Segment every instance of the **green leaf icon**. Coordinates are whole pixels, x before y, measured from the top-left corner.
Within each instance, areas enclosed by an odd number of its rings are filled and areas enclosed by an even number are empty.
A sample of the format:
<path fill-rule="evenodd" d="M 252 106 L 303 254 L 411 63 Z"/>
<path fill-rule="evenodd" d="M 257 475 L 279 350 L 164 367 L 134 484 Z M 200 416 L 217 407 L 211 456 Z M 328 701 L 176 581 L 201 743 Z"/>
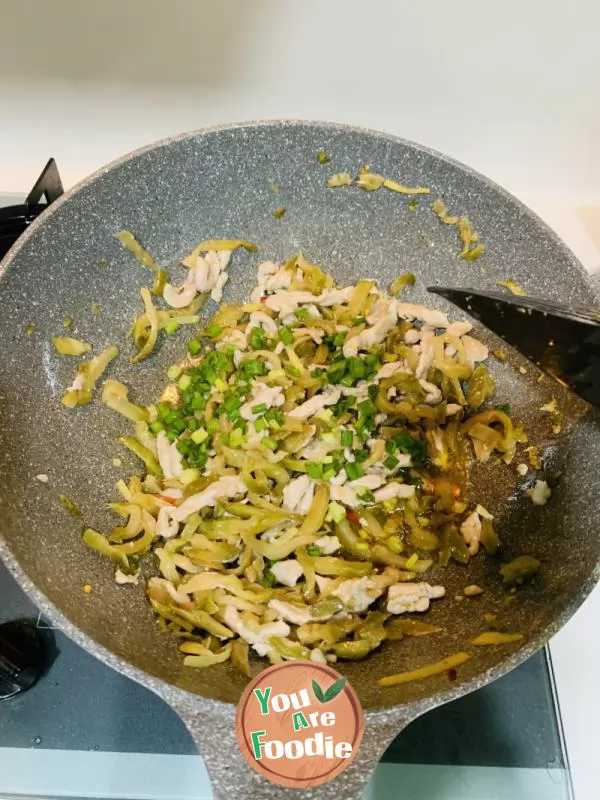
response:
<path fill-rule="evenodd" d="M 325 692 L 324 697 L 324 703 L 328 702 L 334 699 L 343 689 L 347 681 L 347 677 L 343 677 L 332 683 Z"/>
<path fill-rule="evenodd" d="M 322 703 L 326 702 L 324 693 L 317 681 L 313 679 L 312 682 L 312 688 L 316 698 Z"/>

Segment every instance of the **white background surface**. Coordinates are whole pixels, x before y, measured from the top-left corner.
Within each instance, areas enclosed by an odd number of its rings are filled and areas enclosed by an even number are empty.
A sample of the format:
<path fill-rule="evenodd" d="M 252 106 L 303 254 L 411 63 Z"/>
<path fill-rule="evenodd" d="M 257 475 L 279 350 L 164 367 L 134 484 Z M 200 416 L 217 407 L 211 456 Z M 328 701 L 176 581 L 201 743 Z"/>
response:
<path fill-rule="evenodd" d="M 493 5 L 476 0 L 420 3 L 401 0 L 220 0 L 214 3 L 191 0 L 105 0 L 96 4 L 71 0 L 0 2 L 0 191 L 27 192 L 49 154 L 57 158 L 66 187 L 126 151 L 163 136 L 210 124 L 253 118 L 312 118 L 354 123 L 394 133 L 439 149 L 482 171 L 525 200 L 563 236 L 590 270 L 600 270 L 600 252 L 579 220 L 581 206 L 600 206 L 600 5 L 594 0 L 555 1 L 509 0 Z M 576 800 L 597 800 L 600 783 L 600 690 L 598 682 L 600 594 L 598 590 L 554 641 L 552 648 L 576 790 Z"/>

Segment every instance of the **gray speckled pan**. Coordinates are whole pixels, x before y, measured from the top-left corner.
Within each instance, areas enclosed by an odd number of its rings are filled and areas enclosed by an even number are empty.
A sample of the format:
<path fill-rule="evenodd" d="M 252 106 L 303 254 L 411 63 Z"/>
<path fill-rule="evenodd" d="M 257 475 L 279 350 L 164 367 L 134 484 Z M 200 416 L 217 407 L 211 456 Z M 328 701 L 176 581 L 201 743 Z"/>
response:
<path fill-rule="evenodd" d="M 344 282 L 375 276 L 385 285 L 400 272 L 414 271 L 418 279 L 410 298 L 459 314 L 423 290 L 429 283 L 491 289 L 498 278 L 513 277 L 532 294 L 590 305 L 597 301 L 579 263 L 551 231 L 519 202 L 483 177 L 445 157 L 395 137 L 337 125 L 297 122 L 270 122 L 228 126 L 175 137 L 133 153 L 103 169 L 66 194 L 22 237 L 0 266 L 0 555 L 47 616 L 90 652 L 161 695 L 184 718 L 206 761 L 217 797 L 272 798 L 291 794 L 258 778 L 243 761 L 234 740 L 234 707 L 245 681 L 227 665 L 199 672 L 182 667 L 175 641 L 157 631 L 141 587 L 117 588 L 110 564 L 82 545 L 80 521 L 67 514 L 58 501 L 59 492 L 69 495 L 83 510 L 86 522 L 101 529 L 109 524 L 104 508 L 118 478 L 140 468 L 116 443 L 124 423 L 98 402 L 71 412 L 59 405 L 60 394 L 71 379 L 76 361 L 55 356 L 48 340 L 62 331 L 64 318 L 73 316 L 76 334 L 99 348 L 117 342 L 123 351 L 108 373 L 131 385 L 133 398 L 145 404 L 155 399 L 166 368 L 184 349 L 184 333 L 168 338 L 150 360 L 132 367 L 126 330 L 140 308 L 139 289 L 150 277 L 118 243 L 114 234 L 124 227 L 132 230 L 161 263 L 172 266 L 201 239 L 210 237 L 247 238 L 259 244 L 260 253 L 235 253 L 224 299 L 240 301 L 251 288 L 259 258 L 283 259 L 299 249 Z M 473 493 L 495 514 L 506 560 L 526 552 L 542 561 L 541 575 L 507 603 L 495 562 L 482 556 L 467 568 L 438 569 L 433 577 L 447 585 L 447 599 L 434 606 L 428 619 L 444 627 L 444 634 L 389 643 L 366 662 L 343 665 L 366 708 L 366 734 L 356 762 L 331 784 L 304 792 L 305 797 L 355 798 L 389 741 L 417 715 L 501 676 L 541 647 L 575 610 L 598 580 L 600 541 L 593 527 L 600 514 L 600 432 L 587 406 L 538 373 L 513 354 L 506 364 L 493 363 L 499 401 L 511 402 L 514 417 L 525 425 L 533 443 L 546 450 L 544 472 L 557 484 L 549 505 L 536 509 L 524 495 L 516 469 L 495 463 L 475 469 Z M 413 214 L 407 211 L 407 199 L 388 191 L 368 193 L 355 188 L 325 189 L 325 178 L 343 169 L 355 174 L 362 163 L 408 184 L 432 187 Z M 375 678 L 433 661 L 460 649 L 477 650 L 451 684 L 447 675 L 382 690 Z M 467 213 L 488 249 L 484 257 L 472 264 L 459 260 L 455 229 L 440 224 L 429 208 L 437 195 L 445 198 L 452 212 Z M 470 639 L 485 628 L 483 613 L 497 613 L 499 625 L 527 635 L 523 647 L 469 648 Z M 568 422 L 558 439 L 537 409 L 554 395 Z M 453 596 L 469 582 L 486 586 L 483 597 L 459 602 Z M 315 154 L 324 148 L 332 162 L 318 166 Z M 270 212 L 282 205 L 288 210 L 280 222 Z M 39 472 L 50 476 L 45 486 L 34 478 Z M 92 315 L 91 302 L 100 304 L 101 316 Z M 123 459 L 122 469 L 111 466 L 116 455 Z M 81 591 L 87 581 L 94 587 L 90 596 Z"/>

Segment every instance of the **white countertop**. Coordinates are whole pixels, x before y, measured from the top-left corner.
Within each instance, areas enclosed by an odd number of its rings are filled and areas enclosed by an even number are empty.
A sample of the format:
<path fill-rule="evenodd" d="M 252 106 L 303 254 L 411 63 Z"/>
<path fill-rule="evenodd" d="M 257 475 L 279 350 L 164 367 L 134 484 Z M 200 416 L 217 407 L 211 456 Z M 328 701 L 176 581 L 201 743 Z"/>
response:
<path fill-rule="evenodd" d="M 128 0 L 106 0 L 98 4 L 59 0 L 49 5 L 24 0 L 3 9 L 0 33 L 0 101 L 3 111 L 0 153 L 0 191 L 27 192 L 50 154 L 56 157 L 66 187 L 128 150 L 164 136 L 210 124 L 254 118 L 312 118 L 354 123 L 391 132 L 439 149 L 477 168 L 519 196 L 557 231 L 591 272 L 600 271 L 600 106 L 597 79 L 600 72 L 600 5 L 594 0 L 578 0 L 571 6 L 506 1 L 491 7 L 476 0 L 434 5 L 383 0 L 304 0 L 303 4 L 284 0 L 221 0 L 217 3 L 195 3 L 190 0 Z M 597 800 L 600 783 L 600 683 L 598 679 L 600 590 L 596 591 L 553 641 L 551 646 L 577 800 Z"/>

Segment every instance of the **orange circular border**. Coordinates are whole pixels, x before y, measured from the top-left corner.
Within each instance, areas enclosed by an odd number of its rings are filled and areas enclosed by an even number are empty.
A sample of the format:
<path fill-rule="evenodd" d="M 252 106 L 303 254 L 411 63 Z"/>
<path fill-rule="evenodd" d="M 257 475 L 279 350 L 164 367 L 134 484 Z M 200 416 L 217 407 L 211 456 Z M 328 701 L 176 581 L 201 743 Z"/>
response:
<path fill-rule="evenodd" d="M 261 672 L 247 685 L 237 707 L 236 718 L 236 734 L 241 751 L 247 761 L 256 772 L 271 782 L 283 786 L 294 788 L 309 788 L 331 781 L 351 763 L 358 751 L 364 732 L 364 715 L 356 692 L 348 682 L 344 686 L 340 695 L 345 695 L 353 715 L 354 729 L 352 739 L 346 738 L 352 746 L 352 755 L 348 758 L 336 759 L 328 771 L 317 775 L 295 778 L 279 774 L 273 766 L 265 766 L 276 764 L 275 760 L 267 762 L 255 759 L 250 742 L 250 732 L 246 727 L 247 706 L 252 698 L 257 702 L 253 689 L 263 687 L 271 674 L 275 672 L 304 670 L 312 673 L 307 679 L 307 683 L 316 673 L 334 680 L 340 679 L 342 675 L 328 665 L 310 661 L 298 660 L 291 660 L 270 666 Z"/>

